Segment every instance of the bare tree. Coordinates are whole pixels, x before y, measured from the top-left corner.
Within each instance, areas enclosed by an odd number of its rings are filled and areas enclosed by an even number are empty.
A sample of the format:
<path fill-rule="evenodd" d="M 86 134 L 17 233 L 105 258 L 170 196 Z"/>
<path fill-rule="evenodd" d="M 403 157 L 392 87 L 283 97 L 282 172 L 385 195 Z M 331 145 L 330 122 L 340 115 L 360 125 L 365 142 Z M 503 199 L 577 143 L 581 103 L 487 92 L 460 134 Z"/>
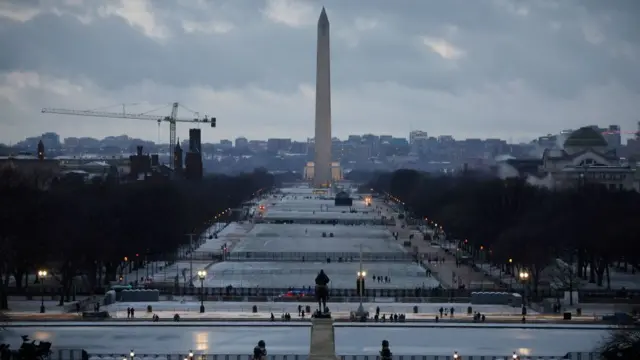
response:
<path fill-rule="evenodd" d="M 583 287 L 583 282 L 575 268 L 573 263 L 567 263 L 560 259 L 556 259 L 554 264 L 549 269 L 549 275 L 554 286 L 559 289 L 566 289 L 569 293 L 569 305 L 574 306 L 574 292 L 579 290 Z"/>
<path fill-rule="evenodd" d="M 636 328 L 625 328 L 613 331 L 598 350 L 603 360 L 615 360 L 640 359 L 640 330 Z"/>

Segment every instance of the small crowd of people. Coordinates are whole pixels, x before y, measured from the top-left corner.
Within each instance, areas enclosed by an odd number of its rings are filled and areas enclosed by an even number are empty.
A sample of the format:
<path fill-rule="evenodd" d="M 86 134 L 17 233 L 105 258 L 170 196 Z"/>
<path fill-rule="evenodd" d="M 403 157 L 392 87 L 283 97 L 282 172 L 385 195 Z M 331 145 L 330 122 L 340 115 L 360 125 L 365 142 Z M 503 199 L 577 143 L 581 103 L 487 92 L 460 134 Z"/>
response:
<path fill-rule="evenodd" d="M 377 281 L 379 283 L 391 283 L 391 279 L 390 276 L 380 276 L 372 275 L 373 281 Z"/>
<path fill-rule="evenodd" d="M 281 314 L 281 321 L 290 321 L 291 319 L 292 318 L 290 313 L 286 312 Z M 270 313 L 270 321 L 275 321 L 275 316 L 272 311 L 272 313 Z"/>
<path fill-rule="evenodd" d="M 135 309 L 132 307 L 128 307 L 127 310 L 127 318 L 130 319 L 134 318 L 135 316 Z"/>
<path fill-rule="evenodd" d="M 447 317 L 445 316 L 450 316 L 452 319 L 454 316 L 455 311 L 454 307 L 449 308 L 451 309 L 445 309 L 447 308 L 440 307 L 438 311 L 440 315 L 440 318 Z"/>

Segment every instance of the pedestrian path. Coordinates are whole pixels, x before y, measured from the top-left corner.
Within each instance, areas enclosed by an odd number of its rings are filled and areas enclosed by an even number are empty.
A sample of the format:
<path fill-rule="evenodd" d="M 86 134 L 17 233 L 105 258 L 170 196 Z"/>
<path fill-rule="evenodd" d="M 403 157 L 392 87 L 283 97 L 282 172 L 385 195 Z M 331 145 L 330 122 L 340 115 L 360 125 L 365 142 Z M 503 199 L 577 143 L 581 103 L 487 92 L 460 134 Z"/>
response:
<path fill-rule="evenodd" d="M 312 324 L 309 354 L 308 360 L 336 360 L 337 358 L 335 351 L 335 335 L 333 323 L 333 319 L 313 319 Z"/>
<path fill-rule="evenodd" d="M 411 243 L 413 251 L 417 251 L 420 258 L 424 258 L 422 265 L 431 271 L 434 277 L 441 283 L 444 288 L 455 289 L 463 286 L 469 289 L 497 289 L 500 287 L 483 273 L 475 271 L 471 266 L 462 264 L 456 264 L 456 258 L 452 254 L 448 253 L 441 247 L 432 245 L 430 241 L 424 239 L 422 234 L 418 231 L 408 226 L 404 220 L 396 219 L 396 227 L 388 227 L 391 232 L 398 233 L 398 242 L 408 241 L 412 235 Z M 381 206 L 387 214 L 391 214 L 395 211 L 382 201 L 376 201 L 376 205 Z M 429 259 L 443 259 L 440 261 L 425 261 Z"/>
<path fill-rule="evenodd" d="M 439 280 L 443 287 L 451 289 L 455 289 L 463 286 L 468 289 L 486 289 L 484 290 L 500 289 L 486 274 L 474 270 L 471 266 L 462 264 L 456 264 L 456 258 L 451 254 L 444 251 L 443 249 L 432 246 L 427 242 L 422 240 L 416 240 L 417 245 L 419 254 L 424 254 L 426 259 L 421 262 L 423 266 L 431 270 L 435 277 Z M 428 261 L 428 258 L 439 260 Z"/>
<path fill-rule="evenodd" d="M 147 323 L 152 321 L 155 314 L 159 317 L 160 322 L 175 321 L 175 316 L 179 315 L 179 320 L 186 321 L 269 321 L 272 313 L 266 312 L 254 313 L 250 312 L 224 311 L 207 311 L 203 313 L 196 311 L 190 312 L 176 311 L 135 312 L 133 317 L 128 316 L 126 311 L 116 313 L 110 312 L 111 318 L 105 322 L 120 322 Z M 522 316 L 511 314 L 486 314 L 486 319 L 484 323 L 473 321 L 473 316 L 465 313 L 457 313 L 453 316 L 442 316 L 437 313 L 404 313 L 407 322 L 435 322 L 438 316 L 438 323 L 444 326 L 448 324 L 454 325 L 468 324 L 512 324 L 521 323 Z M 571 320 L 564 320 L 561 315 L 528 314 L 526 319 L 528 323 L 561 323 L 567 325 L 594 323 L 602 320 L 602 316 L 595 314 L 583 314 L 579 316 L 574 315 Z M 59 314 L 17 313 L 9 312 L 5 314 L 14 322 L 44 321 L 55 322 L 83 321 L 82 314 Z M 339 321 L 351 320 L 351 311 L 340 311 L 332 313 L 333 319 Z M 309 316 L 302 317 L 292 313 L 291 323 L 308 322 L 312 320 Z M 281 322 L 283 313 L 274 313 L 274 321 Z M 388 320 L 388 313 L 386 323 L 398 323 Z M 94 322 L 97 326 L 102 322 Z"/>

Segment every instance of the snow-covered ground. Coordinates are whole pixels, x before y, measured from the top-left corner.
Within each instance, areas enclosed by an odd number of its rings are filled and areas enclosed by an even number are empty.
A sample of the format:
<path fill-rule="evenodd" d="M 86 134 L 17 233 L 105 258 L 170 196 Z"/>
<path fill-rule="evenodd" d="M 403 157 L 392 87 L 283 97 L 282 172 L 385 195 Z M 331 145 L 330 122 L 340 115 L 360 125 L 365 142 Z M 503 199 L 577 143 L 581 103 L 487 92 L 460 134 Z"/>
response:
<path fill-rule="evenodd" d="M 174 283 L 176 276 L 178 276 L 179 283 L 181 286 L 185 284 L 185 281 L 188 285 L 191 274 L 195 278 L 198 270 L 202 270 L 209 266 L 213 261 L 194 260 L 193 262 L 187 261 L 180 261 L 169 266 L 164 267 L 156 273 L 151 276 L 151 278 L 154 283 L 163 282 L 169 282 Z M 194 280 L 194 284 L 200 284 Z"/>
<path fill-rule="evenodd" d="M 332 280 L 329 286 L 342 289 L 354 287 L 359 266 L 359 262 L 328 263 L 322 262 L 241 262 L 229 261 L 212 265 L 208 270 L 205 286 L 214 287 L 223 287 L 229 285 L 236 287 L 270 287 L 279 288 L 309 286 L 313 286 L 315 277 L 322 268 Z M 364 263 L 363 268 L 367 273 L 366 288 L 373 289 L 413 288 L 418 287 L 431 288 L 439 286 L 439 282 L 434 277 L 426 277 L 424 268 L 414 263 L 397 263 L 376 262 L 372 263 Z M 392 279 L 390 283 L 378 282 L 372 279 L 373 275 L 380 276 L 388 276 Z"/>
<path fill-rule="evenodd" d="M 635 274 L 622 272 L 611 267 L 610 271 L 611 289 L 620 289 L 624 287 L 628 290 L 640 290 L 640 272 Z M 505 285 L 510 285 L 515 289 L 519 289 L 523 287 L 516 278 L 503 272 L 501 272 L 499 268 L 494 267 L 487 263 L 477 265 L 483 272 L 501 280 Z M 603 287 L 593 283 L 589 283 L 585 281 L 580 281 L 574 278 L 574 288 L 582 290 L 606 290 L 607 286 L 606 279 L 603 283 Z M 567 286 L 569 279 L 568 275 L 563 275 L 567 278 L 556 278 L 543 275 L 542 281 L 558 282 L 560 286 Z M 551 269 L 549 272 L 553 272 Z"/>
<path fill-rule="evenodd" d="M 376 252 L 403 253 L 404 251 L 401 245 L 391 237 L 391 233 L 383 226 L 365 226 L 294 224 L 257 224 L 235 248 L 232 252 L 296 252 L 300 253 L 311 252 L 359 252 L 361 244 L 364 252 Z M 329 237 L 331 232 L 335 237 Z M 326 237 L 321 236 L 324 232 Z"/>
<path fill-rule="evenodd" d="M 171 265 L 167 266 L 165 262 L 149 263 L 146 268 L 141 268 L 132 272 L 124 277 L 124 283 L 145 277 L 150 278 L 152 282 L 174 282 L 177 274 L 181 285 L 185 282 L 189 283 L 190 268 L 193 268 L 193 276 L 195 279 L 197 271 L 207 268 L 213 261 L 213 258 L 211 261 L 193 260 L 193 267 L 190 260 L 180 261 Z M 193 251 L 197 254 L 196 258 L 202 259 L 202 253 L 206 253 L 219 254 L 223 245 L 231 246 L 239 237 L 243 237 L 251 227 L 246 224 L 241 224 L 234 222 L 229 224 L 217 223 L 213 225 L 201 235 L 207 240 Z M 217 232 L 217 238 L 207 236 Z M 186 277 L 186 281 L 183 275 L 183 270 Z"/>
<path fill-rule="evenodd" d="M 246 233 L 245 228 L 240 223 L 233 222 L 228 225 L 218 232 L 217 238 L 207 238 L 206 242 L 196 249 L 194 253 L 205 252 L 220 253 L 221 247 L 225 245 L 230 246 L 230 237 L 234 237 L 241 236 Z"/>
<path fill-rule="evenodd" d="M 190 350 L 200 353 L 221 354 L 248 354 L 259 339 L 266 342 L 268 352 L 272 354 L 309 354 L 310 327 L 296 326 L 214 326 L 208 327 L 167 327 L 150 325 L 142 327 L 125 326 L 119 327 L 82 326 L 78 327 L 32 327 L 10 328 L 4 338 L 14 347 L 20 344 L 20 335 L 25 334 L 36 340 L 52 341 L 54 348 L 84 348 L 90 353 L 115 353 L 126 354 L 133 349 L 138 354 L 165 354 L 186 353 Z M 367 327 L 345 327 L 337 326 L 335 331 L 336 353 L 340 355 L 377 355 L 383 339 L 389 340 L 393 354 L 416 355 L 451 355 L 455 350 L 461 354 L 486 355 L 510 354 L 514 351 L 530 355 L 555 355 L 575 351 L 592 351 L 608 332 L 604 330 L 553 330 L 523 329 L 447 328 L 387 327 L 383 326 Z"/>

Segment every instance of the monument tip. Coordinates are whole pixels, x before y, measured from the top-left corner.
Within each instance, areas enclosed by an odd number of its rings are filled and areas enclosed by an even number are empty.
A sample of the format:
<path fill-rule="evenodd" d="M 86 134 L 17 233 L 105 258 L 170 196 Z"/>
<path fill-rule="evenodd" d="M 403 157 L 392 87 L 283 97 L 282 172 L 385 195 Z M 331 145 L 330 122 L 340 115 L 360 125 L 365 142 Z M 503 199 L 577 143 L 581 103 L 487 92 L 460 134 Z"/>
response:
<path fill-rule="evenodd" d="M 319 19 L 320 22 L 328 22 L 328 17 L 326 13 L 325 7 L 323 5 L 322 10 Z"/>

